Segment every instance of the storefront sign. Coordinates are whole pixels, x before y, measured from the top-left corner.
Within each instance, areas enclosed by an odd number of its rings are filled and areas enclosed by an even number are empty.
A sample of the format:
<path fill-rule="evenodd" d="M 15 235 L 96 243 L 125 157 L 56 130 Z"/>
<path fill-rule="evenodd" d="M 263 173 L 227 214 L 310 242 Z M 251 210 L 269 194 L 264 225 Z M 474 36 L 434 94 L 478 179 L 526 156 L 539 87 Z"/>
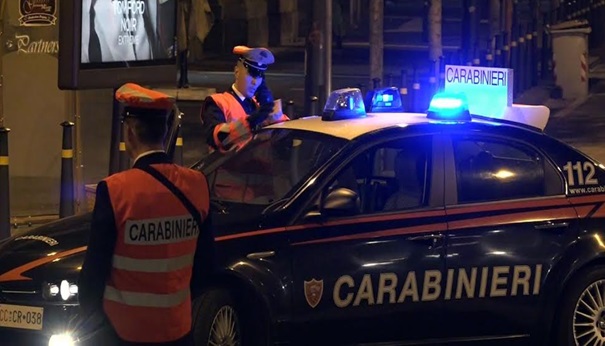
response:
<path fill-rule="evenodd" d="M 19 22 L 21 26 L 48 26 L 55 25 L 57 20 L 56 11 L 56 0 L 20 0 L 20 7 L 19 5 L 20 15 Z"/>
<path fill-rule="evenodd" d="M 45 40 L 41 39 L 37 40 L 31 40 L 29 35 L 15 35 L 17 42 L 17 52 L 20 54 L 58 54 L 59 50 L 59 42 L 56 40 Z"/>

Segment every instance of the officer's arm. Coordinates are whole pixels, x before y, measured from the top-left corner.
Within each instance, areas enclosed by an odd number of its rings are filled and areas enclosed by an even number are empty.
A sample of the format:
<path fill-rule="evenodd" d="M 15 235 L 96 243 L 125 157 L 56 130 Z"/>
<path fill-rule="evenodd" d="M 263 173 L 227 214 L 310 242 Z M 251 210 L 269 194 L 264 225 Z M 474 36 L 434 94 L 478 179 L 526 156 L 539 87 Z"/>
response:
<path fill-rule="evenodd" d="M 203 284 L 208 282 L 207 278 L 212 274 L 215 269 L 215 258 L 214 233 L 210 213 L 209 213 L 200 229 L 200 233 L 197 241 L 197 245 L 194 260 L 193 271 L 191 283 L 191 290 L 194 297 L 200 293 L 200 290 Z"/>
<path fill-rule="evenodd" d="M 102 309 L 102 302 L 105 286 L 111 272 L 112 258 L 117 237 L 117 232 L 115 224 L 115 218 L 111 203 L 106 182 L 100 182 L 97 187 L 95 205 L 93 211 L 90 236 L 87 250 L 78 281 L 79 295 L 79 301 L 82 311 L 90 313 L 98 309 Z"/>
<path fill-rule="evenodd" d="M 201 114 L 202 126 L 202 133 L 208 145 L 216 149 L 220 143 L 216 143 L 215 138 L 215 130 L 217 126 L 222 126 L 226 121 L 225 116 L 222 111 L 217 105 L 211 97 L 207 97 L 204 101 L 202 108 Z M 218 133 L 218 139 L 221 141 L 225 139 L 228 135 L 227 133 Z"/>

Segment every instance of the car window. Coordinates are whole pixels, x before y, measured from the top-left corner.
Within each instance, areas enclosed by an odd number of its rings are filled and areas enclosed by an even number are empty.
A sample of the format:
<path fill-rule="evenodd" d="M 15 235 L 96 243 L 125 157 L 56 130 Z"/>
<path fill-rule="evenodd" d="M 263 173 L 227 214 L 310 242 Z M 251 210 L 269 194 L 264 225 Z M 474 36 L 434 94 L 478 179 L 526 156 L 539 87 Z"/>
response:
<path fill-rule="evenodd" d="M 428 204 L 431 170 L 431 145 L 429 136 L 408 138 L 385 143 L 367 150 L 357 156 L 343 169 L 336 176 L 328 186 L 328 190 L 323 195 L 333 189 L 343 187 L 351 189 L 360 196 L 360 214 L 367 214 L 419 208 Z"/>
<path fill-rule="evenodd" d="M 539 197 L 557 193 L 559 191 L 550 191 L 547 187 L 545 176 L 553 174 L 552 172 L 545 173 L 545 170 L 553 170 L 552 166 L 546 162 L 540 154 L 530 147 L 520 143 L 490 138 L 454 138 L 454 156 L 456 171 L 458 198 L 458 203 L 469 203 L 524 198 Z"/>
<path fill-rule="evenodd" d="M 254 140 L 238 152 L 227 153 L 228 158 L 219 164 L 217 168 L 206 173 L 209 179 L 210 190 L 212 199 L 216 201 L 260 205 L 267 205 L 282 199 L 300 185 L 307 176 L 313 172 L 330 157 L 336 153 L 347 142 L 342 139 L 310 132 L 287 130 L 272 130 L 263 132 L 256 136 Z"/>

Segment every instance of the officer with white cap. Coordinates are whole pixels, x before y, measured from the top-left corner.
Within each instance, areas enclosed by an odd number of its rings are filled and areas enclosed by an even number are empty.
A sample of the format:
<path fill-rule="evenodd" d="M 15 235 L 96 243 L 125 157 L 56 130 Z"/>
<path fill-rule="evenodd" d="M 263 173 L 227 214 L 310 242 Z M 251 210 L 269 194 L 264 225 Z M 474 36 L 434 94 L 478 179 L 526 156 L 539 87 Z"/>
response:
<path fill-rule="evenodd" d="M 265 70 L 276 61 L 271 51 L 265 48 L 252 48 L 245 46 L 237 46 L 233 48 L 233 52 L 238 58 L 234 71 L 235 80 L 230 89 L 226 92 L 214 94 L 206 98 L 202 107 L 201 116 L 204 137 L 211 150 L 228 150 L 234 146 L 240 146 L 246 143 L 254 129 L 278 122 L 286 121 L 290 119 L 281 112 L 280 102 L 274 100 L 265 80 Z"/>

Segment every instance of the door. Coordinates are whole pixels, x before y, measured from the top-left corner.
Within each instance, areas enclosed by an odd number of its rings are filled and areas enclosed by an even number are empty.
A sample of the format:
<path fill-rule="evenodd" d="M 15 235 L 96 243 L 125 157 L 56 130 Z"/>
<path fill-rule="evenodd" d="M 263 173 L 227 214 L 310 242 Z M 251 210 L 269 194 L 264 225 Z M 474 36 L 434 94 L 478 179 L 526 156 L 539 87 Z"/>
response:
<path fill-rule="evenodd" d="M 511 138 L 483 135 L 452 134 L 446 155 L 446 186 L 450 187 L 446 193 L 446 208 L 448 219 L 446 267 L 447 271 L 445 298 L 446 315 L 451 323 L 447 324 L 449 335 L 453 337 L 466 337 L 527 336 L 537 319 L 538 305 L 544 279 L 559 255 L 575 235 L 577 215 L 564 195 L 564 182 L 558 171 L 538 150 L 527 143 Z"/>
<path fill-rule="evenodd" d="M 442 155 L 432 136 L 420 136 L 385 142 L 359 151 L 350 162 L 344 162 L 326 178 L 318 200 L 339 188 L 347 188 L 360 197 L 359 208 L 349 215 L 329 216 L 325 214 L 321 220 L 302 220 L 292 233 L 294 321 L 293 329 L 302 344 L 336 344 L 358 342 L 380 342 L 432 338 L 439 337 L 438 322 L 441 310 L 440 293 L 443 289 L 442 276 L 444 265 L 443 237 L 446 226 L 444 221 L 443 196 Z M 320 201 L 310 208 L 323 213 Z"/>

